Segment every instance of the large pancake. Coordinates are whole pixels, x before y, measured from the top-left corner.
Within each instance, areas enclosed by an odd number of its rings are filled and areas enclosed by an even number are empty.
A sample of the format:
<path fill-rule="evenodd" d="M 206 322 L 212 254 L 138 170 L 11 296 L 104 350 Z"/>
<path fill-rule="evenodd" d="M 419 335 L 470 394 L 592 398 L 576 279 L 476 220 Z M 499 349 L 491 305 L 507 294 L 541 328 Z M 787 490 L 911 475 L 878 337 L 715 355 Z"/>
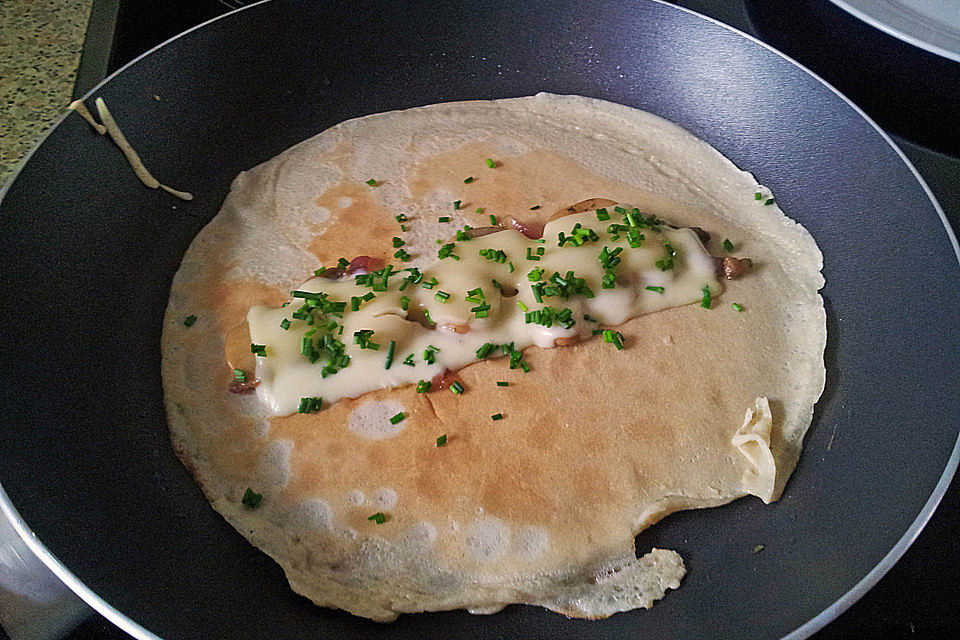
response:
<path fill-rule="evenodd" d="M 601 101 L 541 94 L 530 98 L 453 103 L 374 115 L 343 123 L 238 176 L 221 211 L 195 238 L 174 280 L 163 332 L 163 377 L 172 441 L 213 505 L 238 531 L 282 565 L 294 589 L 320 604 L 390 621 L 399 613 L 464 607 L 485 613 L 515 602 L 537 604 L 574 616 L 599 617 L 650 604 L 679 583 L 685 569 L 678 553 L 661 549 L 636 559 L 633 536 L 674 510 L 718 505 L 752 493 L 767 502 L 778 498 L 796 462 L 824 381 L 825 314 L 820 296 L 822 256 L 810 235 L 776 206 L 755 199 L 758 182 L 688 132 L 651 114 Z M 620 327 L 628 346 L 619 353 L 597 338 L 572 347 L 526 350 L 531 373 L 509 370 L 504 359 L 474 363 L 460 373 L 468 392 L 417 394 L 411 386 L 377 391 L 315 413 L 270 418 L 252 395 L 227 394 L 234 366 L 254 371 L 245 317 L 253 304 L 279 305 L 321 265 L 363 254 L 390 258 L 397 214 L 407 215 L 409 252 L 436 256 L 435 238 L 449 238 L 451 226 L 437 223 L 438 215 L 453 215 L 455 223 L 485 224 L 488 214 L 539 221 L 565 206 L 593 196 L 627 202 L 678 225 L 702 227 L 713 235 L 707 247 L 718 256 L 725 237 L 756 264 L 749 276 L 731 283 L 709 311 L 696 304 L 634 318 Z M 256 510 L 240 503 L 248 486 L 265 496 Z M 409 416 L 394 427 L 386 419 L 401 409 Z M 367 519 L 381 510 L 389 515 L 382 525 Z M 190 328 L 182 320 L 191 313 L 199 318 Z M 440 434 L 449 436 L 445 447 L 434 446 Z M 363 183 L 371 177 L 383 183 L 374 189 Z"/>

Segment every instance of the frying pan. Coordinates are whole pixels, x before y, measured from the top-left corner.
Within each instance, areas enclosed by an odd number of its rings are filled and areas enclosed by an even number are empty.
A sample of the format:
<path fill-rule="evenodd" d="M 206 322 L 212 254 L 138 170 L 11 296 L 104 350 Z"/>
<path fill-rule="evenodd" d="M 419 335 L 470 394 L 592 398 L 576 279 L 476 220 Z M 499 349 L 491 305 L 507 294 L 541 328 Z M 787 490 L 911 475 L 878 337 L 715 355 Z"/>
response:
<path fill-rule="evenodd" d="M 691 13 L 657 2 L 547 2 L 523 9 L 509 2 L 383 3 L 364 0 L 348 4 L 284 1 L 259 4 L 194 29 L 136 60 L 91 93 L 106 99 L 128 136 L 163 181 L 196 194 L 191 204 L 140 186 L 117 149 L 74 115 L 64 118 L 35 150 L 0 201 L 0 250 L 5 260 L 0 319 L 3 328 L 0 449 L 1 503 L 35 551 L 94 607 L 138 638 L 359 638 L 381 633 L 401 638 L 608 637 L 805 638 L 848 607 L 891 567 L 930 517 L 957 466 L 960 276 L 956 243 L 934 199 L 903 156 L 863 113 L 811 74 L 755 40 Z M 828 379 L 799 465 L 780 502 L 768 506 L 749 498 L 715 509 L 675 514 L 637 537 L 638 552 L 657 546 L 679 550 L 689 567 L 683 586 L 649 611 L 632 611 L 598 622 L 567 619 L 539 608 L 514 606 L 489 617 L 459 612 L 407 615 L 388 627 L 315 606 L 290 591 L 279 567 L 251 546 L 211 509 L 168 445 L 159 371 L 161 321 L 172 276 L 192 236 L 215 214 L 235 174 L 346 118 L 443 101 L 528 95 L 539 91 L 582 94 L 646 109 L 687 127 L 772 188 L 784 209 L 811 231 L 825 254 Z"/>

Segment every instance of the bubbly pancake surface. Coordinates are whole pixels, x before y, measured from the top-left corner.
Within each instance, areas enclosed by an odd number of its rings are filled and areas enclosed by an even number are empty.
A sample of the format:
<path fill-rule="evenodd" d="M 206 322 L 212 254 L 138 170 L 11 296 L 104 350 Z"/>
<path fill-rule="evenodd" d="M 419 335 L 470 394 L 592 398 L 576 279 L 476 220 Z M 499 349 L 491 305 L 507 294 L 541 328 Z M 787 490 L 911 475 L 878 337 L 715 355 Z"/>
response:
<path fill-rule="evenodd" d="M 515 602 L 538 604 L 577 617 L 598 617 L 651 604 L 684 575 L 683 561 L 673 551 L 655 550 L 637 560 L 634 534 L 676 509 L 714 506 L 748 494 L 777 499 L 801 451 L 802 439 L 823 385 L 824 312 L 819 294 L 821 255 L 809 234 L 756 192 L 766 193 L 750 175 L 680 128 L 650 114 L 595 100 L 541 94 L 530 99 L 453 103 L 352 119 L 237 177 L 222 210 L 192 243 L 174 280 L 163 335 L 163 377 L 173 444 L 214 505 L 247 538 L 282 564 L 294 589 L 321 604 L 384 621 L 400 613 L 463 607 L 484 612 Z M 488 216 L 542 224 L 554 211 L 593 196 L 626 202 L 679 226 L 698 226 L 711 233 L 708 250 L 719 256 L 723 238 L 754 260 L 755 270 L 745 278 L 728 284 L 710 310 L 692 304 L 631 319 L 619 327 L 627 348 L 617 351 L 598 339 L 554 350 L 531 347 L 523 353 L 532 371 L 510 370 L 503 359 L 470 364 L 458 376 L 467 391 L 417 394 L 412 384 L 340 400 L 317 413 L 272 416 L 253 395 L 228 393 L 235 368 L 253 371 L 247 311 L 257 305 L 278 306 L 321 265 L 330 266 L 338 257 L 375 256 L 402 266 L 422 266 L 436 259 L 436 238 L 446 242 L 456 229 L 487 224 Z M 393 257 L 392 237 L 400 236 L 414 261 L 401 265 Z M 264 496 L 255 510 L 240 502 L 248 487 Z M 395 425 L 388 418 L 402 411 L 407 417 Z M 193 326 L 183 326 L 186 315 L 197 315 Z"/>

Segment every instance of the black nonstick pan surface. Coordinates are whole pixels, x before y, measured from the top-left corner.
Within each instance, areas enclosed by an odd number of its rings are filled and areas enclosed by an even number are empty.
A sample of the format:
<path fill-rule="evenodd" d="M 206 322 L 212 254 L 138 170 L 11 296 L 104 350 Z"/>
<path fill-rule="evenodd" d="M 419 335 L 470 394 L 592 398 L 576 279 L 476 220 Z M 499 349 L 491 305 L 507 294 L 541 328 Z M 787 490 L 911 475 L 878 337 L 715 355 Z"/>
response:
<path fill-rule="evenodd" d="M 42 557 L 95 608 L 139 638 L 423 638 L 804 638 L 826 624 L 872 586 L 904 552 L 936 507 L 957 467 L 960 408 L 960 271 L 956 243 L 929 191 L 889 139 L 846 99 L 790 60 L 746 36 L 691 13 L 657 2 L 343 3 L 277 0 L 252 6 L 186 33 L 127 66 L 91 93 L 105 98 L 133 144 L 160 179 L 197 196 L 190 204 L 141 186 L 117 149 L 74 114 L 57 124 L 8 186 L 0 203 L 0 255 L 5 263 L 0 303 L 0 484 L 0 502 Z M 346 118 L 445 101 L 530 95 L 539 91 L 587 95 L 649 110 L 689 129 L 774 190 L 783 209 L 813 233 L 825 256 L 828 379 L 799 465 L 781 501 L 768 506 L 751 497 L 717 509 L 675 514 L 637 537 L 638 552 L 654 546 L 678 549 L 690 570 L 681 587 L 648 611 L 625 612 L 603 621 L 570 620 L 539 608 L 514 606 L 490 617 L 457 612 L 407 615 L 386 626 L 315 606 L 291 592 L 278 566 L 251 546 L 212 510 L 168 443 L 159 370 L 161 321 L 172 277 L 190 240 L 217 211 L 235 174 Z"/>

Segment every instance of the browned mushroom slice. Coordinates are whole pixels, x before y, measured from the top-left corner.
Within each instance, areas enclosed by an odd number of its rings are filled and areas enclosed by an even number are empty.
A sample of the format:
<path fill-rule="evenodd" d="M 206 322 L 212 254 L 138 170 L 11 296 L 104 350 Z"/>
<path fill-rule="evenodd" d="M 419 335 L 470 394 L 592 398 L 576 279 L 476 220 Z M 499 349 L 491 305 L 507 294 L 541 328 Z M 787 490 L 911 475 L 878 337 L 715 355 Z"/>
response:
<path fill-rule="evenodd" d="M 737 258 L 730 256 L 714 257 L 715 266 L 717 275 L 729 280 L 737 279 L 743 276 L 749 271 L 753 264 L 751 259 L 747 258 Z"/>

